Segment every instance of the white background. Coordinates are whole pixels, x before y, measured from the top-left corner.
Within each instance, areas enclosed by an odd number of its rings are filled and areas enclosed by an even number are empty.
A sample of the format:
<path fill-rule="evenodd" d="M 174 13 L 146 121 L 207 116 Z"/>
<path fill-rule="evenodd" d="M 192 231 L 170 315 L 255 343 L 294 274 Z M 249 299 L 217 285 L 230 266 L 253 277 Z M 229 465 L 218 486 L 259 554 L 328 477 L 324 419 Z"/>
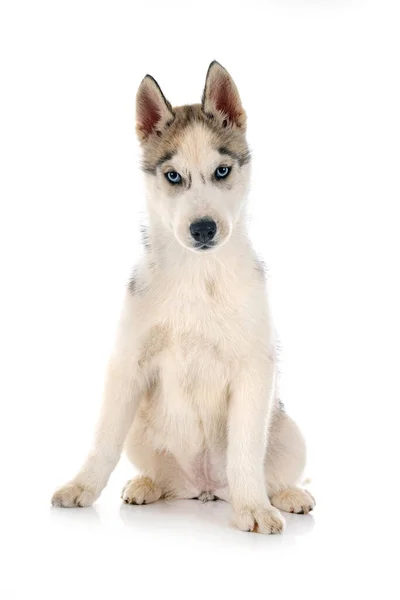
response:
<path fill-rule="evenodd" d="M 313 0 L 183 2 L 2 1 L 0 5 L 0 156 L 1 356 L 0 407 L 1 481 L 1 598 L 178 598 L 229 597 L 272 598 L 398 598 L 399 422 L 399 291 L 400 23 L 396 2 Z M 283 347 L 283 397 L 288 411 L 301 425 L 309 444 L 308 474 L 318 504 L 313 516 L 289 516 L 284 536 L 247 535 L 233 528 L 230 507 L 223 503 L 173 502 L 141 507 L 120 506 L 119 491 L 133 471 L 124 458 L 94 508 L 70 510 L 49 508 L 53 489 L 74 474 L 89 446 L 99 406 L 106 363 L 126 282 L 139 251 L 139 222 L 144 203 L 137 142 L 134 133 L 134 102 L 137 86 L 148 71 L 158 80 L 172 104 L 199 102 L 209 62 L 218 59 L 234 76 L 248 114 L 248 138 L 253 151 L 253 183 L 249 209 L 253 241 L 269 267 L 272 304 Z"/>

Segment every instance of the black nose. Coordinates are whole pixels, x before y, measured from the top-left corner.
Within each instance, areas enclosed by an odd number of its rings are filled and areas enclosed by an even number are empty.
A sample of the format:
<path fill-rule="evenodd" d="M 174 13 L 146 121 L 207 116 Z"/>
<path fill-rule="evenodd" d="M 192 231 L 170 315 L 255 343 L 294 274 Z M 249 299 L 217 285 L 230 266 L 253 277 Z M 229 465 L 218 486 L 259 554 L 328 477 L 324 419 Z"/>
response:
<path fill-rule="evenodd" d="M 213 239 L 216 233 L 217 227 L 216 223 L 211 220 L 200 220 L 193 222 L 190 226 L 190 232 L 192 236 L 196 241 L 204 244 L 208 242 Z"/>

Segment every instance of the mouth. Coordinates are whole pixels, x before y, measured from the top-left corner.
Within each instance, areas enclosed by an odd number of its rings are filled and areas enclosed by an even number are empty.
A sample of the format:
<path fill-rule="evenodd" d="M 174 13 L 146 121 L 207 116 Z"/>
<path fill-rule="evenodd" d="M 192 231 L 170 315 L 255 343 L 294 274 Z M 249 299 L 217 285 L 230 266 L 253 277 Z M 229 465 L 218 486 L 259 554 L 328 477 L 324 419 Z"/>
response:
<path fill-rule="evenodd" d="M 218 243 L 211 241 L 205 244 L 201 243 L 200 242 L 194 245 L 194 249 L 197 250 L 204 251 L 212 249 L 216 247 Z"/>

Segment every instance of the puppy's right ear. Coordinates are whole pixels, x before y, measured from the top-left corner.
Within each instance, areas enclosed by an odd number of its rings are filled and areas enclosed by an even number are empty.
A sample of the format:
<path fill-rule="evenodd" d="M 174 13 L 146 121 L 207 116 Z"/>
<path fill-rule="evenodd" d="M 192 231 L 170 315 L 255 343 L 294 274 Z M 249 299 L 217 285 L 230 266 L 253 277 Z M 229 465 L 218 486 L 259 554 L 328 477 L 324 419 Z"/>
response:
<path fill-rule="evenodd" d="M 146 75 L 139 87 L 136 98 L 136 129 L 138 137 L 141 142 L 145 141 L 148 137 L 154 134 L 161 135 L 163 129 L 174 117 L 171 104 L 167 101 L 155 79 L 151 75 Z"/>

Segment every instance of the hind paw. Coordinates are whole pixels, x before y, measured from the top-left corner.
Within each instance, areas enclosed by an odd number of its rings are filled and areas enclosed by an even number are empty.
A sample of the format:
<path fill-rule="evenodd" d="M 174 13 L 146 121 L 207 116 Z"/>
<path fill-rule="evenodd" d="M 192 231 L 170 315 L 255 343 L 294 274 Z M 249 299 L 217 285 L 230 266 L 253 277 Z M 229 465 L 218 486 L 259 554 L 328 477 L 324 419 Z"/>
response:
<path fill-rule="evenodd" d="M 272 495 L 270 499 L 272 505 L 281 510 L 292 513 L 303 514 L 307 514 L 312 510 L 313 510 L 316 504 L 314 497 L 305 489 L 295 487 L 285 489 L 278 493 Z"/>
<path fill-rule="evenodd" d="M 127 482 L 122 492 L 121 497 L 125 503 L 130 504 L 142 505 L 143 504 L 149 504 L 160 499 L 162 492 L 160 488 L 148 477 L 140 476 Z"/>

